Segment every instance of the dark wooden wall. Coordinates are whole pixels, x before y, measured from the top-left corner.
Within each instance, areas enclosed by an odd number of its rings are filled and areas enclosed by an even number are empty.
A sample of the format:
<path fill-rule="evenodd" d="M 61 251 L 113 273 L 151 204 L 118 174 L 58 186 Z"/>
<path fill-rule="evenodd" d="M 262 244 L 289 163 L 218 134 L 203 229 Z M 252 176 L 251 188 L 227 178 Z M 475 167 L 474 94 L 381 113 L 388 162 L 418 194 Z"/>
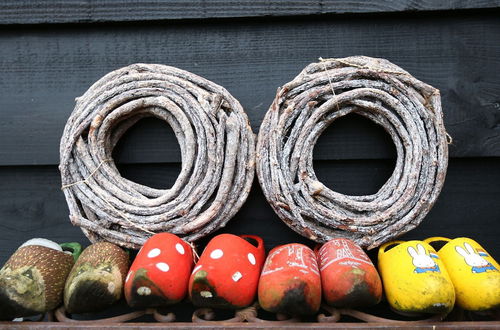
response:
<path fill-rule="evenodd" d="M 441 90 L 446 128 L 453 138 L 447 180 L 438 202 L 419 227 L 406 235 L 402 239 L 424 238 L 435 235 L 452 237 L 467 236 L 477 240 L 498 259 L 500 250 L 500 1 L 481 0 L 411 1 L 250 1 L 246 2 L 194 1 L 83 1 L 6 1 L 0 2 L 0 265 L 24 241 L 33 237 L 45 237 L 59 241 L 78 241 L 88 244 L 81 231 L 70 224 L 57 168 L 59 140 L 66 121 L 74 106 L 74 99 L 107 72 L 135 62 L 167 64 L 191 71 L 224 86 L 240 101 L 247 112 L 255 133 L 279 86 L 292 79 L 304 66 L 320 57 L 337 57 L 363 55 L 386 58 L 407 70 L 415 76 Z M 371 122 L 353 115 L 339 120 L 323 135 L 315 149 L 315 169 L 325 184 L 340 192 L 355 194 L 375 192 L 389 176 L 394 165 L 394 147 L 384 131 Z M 172 131 L 167 124 L 147 119 L 137 124 L 123 139 L 115 152 L 115 158 L 124 176 L 152 186 L 167 187 L 173 183 L 180 168 L 180 152 Z M 268 248 L 281 243 L 305 240 L 294 233 L 275 216 L 256 182 L 247 202 L 223 232 L 261 234 Z"/>

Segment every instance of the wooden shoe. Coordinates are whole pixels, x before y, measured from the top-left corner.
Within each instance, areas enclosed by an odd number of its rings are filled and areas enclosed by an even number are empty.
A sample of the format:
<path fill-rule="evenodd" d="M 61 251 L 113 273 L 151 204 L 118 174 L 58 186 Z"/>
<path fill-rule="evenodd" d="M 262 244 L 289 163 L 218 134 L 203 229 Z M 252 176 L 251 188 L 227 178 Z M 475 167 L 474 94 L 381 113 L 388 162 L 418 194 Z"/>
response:
<path fill-rule="evenodd" d="M 74 258 L 71 253 L 67 253 L 56 243 L 46 239 L 37 238 L 25 242 L 9 259 L 0 271 L 0 320 L 11 320 L 18 317 L 25 317 L 44 313 L 54 309 L 62 302 L 64 285 L 66 279 L 74 263 Z M 74 248 L 79 244 L 73 243 Z"/>
<path fill-rule="evenodd" d="M 344 307 L 348 308 L 369 306 L 376 304 L 380 301 L 382 294 L 382 285 L 381 280 L 377 271 L 370 259 L 362 249 L 349 239 L 339 238 L 323 244 L 317 253 L 321 276 L 323 296 L 327 304 L 337 307 Z"/>
<path fill-rule="evenodd" d="M 137 255 L 130 269 L 126 278 L 124 291 L 127 302 L 131 307 L 138 308 L 158 307 L 174 304 L 182 300 L 187 293 L 189 278 L 194 262 L 192 249 L 190 245 L 174 234 L 166 233 L 159 233 L 148 239 Z"/>
<path fill-rule="evenodd" d="M 310 315 L 316 313 L 319 309 L 321 301 L 321 281 L 318 266 L 314 252 L 306 246 L 301 244 L 294 243 L 275 247 L 269 254 L 267 258 L 260 278 L 258 290 L 258 298 L 260 306 L 265 310 L 275 313 L 282 313 L 290 315 Z"/>
<path fill-rule="evenodd" d="M 121 298 L 124 280 L 128 270 L 129 258 L 126 252 L 116 245 L 106 242 L 98 242 L 91 245 L 84 250 L 73 267 L 66 281 L 64 292 L 64 302 L 65 308 L 68 313 L 87 313 L 101 311 L 108 307 Z"/>
<path fill-rule="evenodd" d="M 189 294 L 194 305 L 201 307 L 207 307 L 233 309 L 243 308 L 252 304 L 255 298 L 260 273 L 265 257 L 263 241 L 260 237 L 248 235 L 239 236 L 228 234 L 222 234 L 213 238 L 206 247 L 192 273 L 189 283 Z M 255 246 L 245 239 L 256 242 Z"/>
<path fill-rule="evenodd" d="M 475 241 L 468 238 L 457 238 L 452 240 L 448 238 L 440 237 L 434 237 L 424 240 L 429 244 L 434 245 L 440 242 L 446 244 L 437 250 L 437 253 L 445 265 L 455 288 L 457 305 L 464 309 L 474 311 L 480 311 L 491 310 L 500 308 L 500 265 Z"/>
<path fill-rule="evenodd" d="M 378 253 L 378 266 L 383 282 L 386 297 L 393 310 L 406 314 L 419 313 L 447 313 L 453 309 L 455 298 L 455 291 L 451 280 L 441 259 L 430 245 L 421 241 L 393 241 L 380 246 Z"/>

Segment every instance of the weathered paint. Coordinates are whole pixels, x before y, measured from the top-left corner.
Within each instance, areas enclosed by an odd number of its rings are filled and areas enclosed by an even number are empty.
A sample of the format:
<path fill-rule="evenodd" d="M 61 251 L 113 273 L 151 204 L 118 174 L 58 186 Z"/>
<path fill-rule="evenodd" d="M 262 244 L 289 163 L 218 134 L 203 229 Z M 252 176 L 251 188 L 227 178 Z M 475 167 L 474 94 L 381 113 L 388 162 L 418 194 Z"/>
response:
<path fill-rule="evenodd" d="M 447 313 L 451 311 L 454 305 L 455 297 L 454 287 L 443 263 L 433 248 L 427 243 L 420 241 L 397 241 L 387 243 L 381 246 L 378 253 L 379 269 L 383 282 L 385 294 L 389 303 L 394 310 L 404 313 Z"/>
<path fill-rule="evenodd" d="M 264 245 L 260 237 L 248 235 L 239 236 L 228 234 L 222 234 L 215 237 L 209 242 L 191 274 L 189 285 L 189 292 L 192 303 L 200 307 L 211 307 L 233 309 L 249 306 L 255 299 L 259 277 L 265 257 Z M 243 238 L 247 238 L 257 241 L 257 247 L 248 242 Z"/>
<path fill-rule="evenodd" d="M 276 247 L 270 252 L 265 264 L 260 278 L 258 290 L 258 297 L 260 306 L 266 311 L 284 313 L 290 315 L 308 315 L 316 313 L 320 307 L 321 297 L 321 280 L 318 265 L 313 251 L 306 246 L 301 244 L 293 243 Z"/>
<path fill-rule="evenodd" d="M 317 252 L 318 261 L 320 269 L 321 275 L 323 296 L 327 304 L 338 307 L 362 307 L 376 304 L 380 301 L 382 293 L 382 284 L 378 272 L 369 258 L 363 250 L 351 240 L 341 238 L 334 239 L 324 244 Z"/>
<path fill-rule="evenodd" d="M 72 255 L 64 252 L 43 246 L 37 245 L 28 245 L 19 248 L 10 258 L 0 271 L 0 320 L 10 320 L 14 318 L 34 315 L 44 313 L 57 307 L 62 301 L 64 284 L 74 262 Z"/>
<path fill-rule="evenodd" d="M 189 277 L 194 263 L 192 249 L 190 245 L 174 234 L 166 233 L 159 233 L 147 240 L 137 255 L 128 273 L 125 284 L 124 290 L 127 303 L 132 307 L 138 308 L 157 307 L 174 304 L 182 300 L 187 295 Z"/>
<path fill-rule="evenodd" d="M 457 305 L 464 309 L 474 311 L 479 311 L 492 310 L 500 308 L 500 266 L 490 254 L 480 245 L 474 240 L 467 238 L 457 238 L 452 240 L 447 238 L 439 237 L 435 237 L 424 240 L 430 244 L 434 242 L 448 242 L 436 251 L 447 269 L 455 288 L 456 298 Z"/>
<path fill-rule="evenodd" d="M 129 261 L 128 254 L 119 247 L 111 243 L 105 242 L 98 242 L 91 245 L 84 250 L 71 270 L 66 282 L 64 292 L 64 303 L 66 310 L 70 313 L 84 313 L 101 311 L 120 299 L 122 295 L 123 283 L 128 269 Z"/>

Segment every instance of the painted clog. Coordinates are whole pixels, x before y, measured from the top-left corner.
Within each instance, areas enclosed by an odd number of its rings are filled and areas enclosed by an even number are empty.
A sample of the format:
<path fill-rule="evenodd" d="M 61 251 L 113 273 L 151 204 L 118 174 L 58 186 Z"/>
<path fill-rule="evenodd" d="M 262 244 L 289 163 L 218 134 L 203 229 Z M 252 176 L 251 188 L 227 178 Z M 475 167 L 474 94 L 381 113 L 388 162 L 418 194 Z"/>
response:
<path fill-rule="evenodd" d="M 474 311 L 479 311 L 492 310 L 500 308 L 500 265 L 475 241 L 468 238 L 457 238 L 452 240 L 444 237 L 435 237 L 424 240 L 432 245 L 439 242 L 447 244 L 436 250 L 445 265 L 455 288 L 457 305 L 464 309 Z"/>
<path fill-rule="evenodd" d="M 174 304 L 180 301 L 186 296 L 190 274 L 194 264 L 192 249 L 190 245 L 174 234 L 166 233 L 159 233 L 148 239 L 137 255 L 129 271 L 126 279 L 124 291 L 127 302 L 131 307 L 138 308 L 158 307 Z"/>
<path fill-rule="evenodd" d="M 87 313 L 101 311 L 108 307 L 121 298 L 123 285 L 128 269 L 129 261 L 128 254 L 118 246 L 108 242 L 98 242 L 91 245 L 84 250 L 73 267 L 66 281 L 64 292 L 64 302 L 65 308 L 68 313 Z"/>
<path fill-rule="evenodd" d="M 323 244 L 317 253 L 319 266 L 321 275 L 323 296 L 327 304 L 337 307 L 363 307 L 376 304 L 380 301 L 382 294 L 382 285 L 381 280 L 377 271 L 370 259 L 362 249 L 351 240 L 342 238 L 337 238 Z"/>
<path fill-rule="evenodd" d="M 207 307 L 233 309 L 243 308 L 252 304 L 255 299 L 259 277 L 265 257 L 263 241 L 260 237 L 248 235 L 239 236 L 228 234 L 222 234 L 213 238 L 205 248 L 191 275 L 189 283 L 189 294 L 194 305 L 201 307 Z M 254 241 L 256 245 L 252 244 L 248 241 Z"/>
<path fill-rule="evenodd" d="M 64 252 L 62 248 L 56 243 L 46 239 L 36 238 L 26 242 L 13 254 L 0 271 L 0 320 L 9 320 L 19 317 L 25 317 L 44 313 L 54 309 L 62 302 L 64 283 L 74 263 L 74 259 L 71 253 Z"/>
<path fill-rule="evenodd" d="M 442 261 L 434 249 L 427 243 L 420 241 L 393 241 L 380 246 L 378 253 L 378 265 L 387 299 L 391 307 L 396 311 L 407 314 L 430 313 L 436 314 L 447 313 L 453 309 L 455 298 L 455 291 L 451 280 Z"/>
<path fill-rule="evenodd" d="M 321 282 L 319 270 L 315 254 L 311 249 L 301 244 L 294 243 L 280 246 L 271 250 L 267 258 L 260 278 L 258 290 L 258 298 L 260 306 L 265 310 L 275 313 L 283 313 L 289 315 L 310 315 L 316 313 L 319 309 L 321 301 Z"/>

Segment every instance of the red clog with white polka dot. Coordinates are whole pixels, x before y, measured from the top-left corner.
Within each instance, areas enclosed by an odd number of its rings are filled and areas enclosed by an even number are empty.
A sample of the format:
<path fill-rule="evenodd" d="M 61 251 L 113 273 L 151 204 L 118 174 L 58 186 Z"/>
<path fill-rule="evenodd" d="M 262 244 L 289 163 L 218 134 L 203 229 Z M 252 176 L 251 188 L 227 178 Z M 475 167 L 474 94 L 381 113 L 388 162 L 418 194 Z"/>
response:
<path fill-rule="evenodd" d="M 159 307 L 174 304 L 180 301 L 186 296 L 188 285 L 189 276 L 194 263 L 192 249 L 190 245 L 174 234 L 166 233 L 159 233 L 148 239 L 137 255 L 127 275 L 124 289 L 127 302 L 131 307 L 138 308 Z"/>
<path fill-rule="evenodd" d="M 282 313 L 295 316 L 315 314 L 319 309 L 321 301 L 321 282 L 319 269 L 315 254 L 311 249 L 304 245 L 296 243 L 279 246 L 270 251 L 265 263 L 260 279 L 258 289 L 258 298 L 260 306 L 265 310 L 275 313 Z"/>
<path fill-rule="evenodd" d="M 233 309 L 243 308 L 252 304 L 255 298 L 260 273 L 265 257 L 265 253 L 263 241 L 260 237 L 248 235 L 239 236 L 228 234 L 222 234 L 213 238 L 206 247 L 193 271 L 189 283 L 189 289 L 190 297 L 194 305 L 202 307 Z"/>

